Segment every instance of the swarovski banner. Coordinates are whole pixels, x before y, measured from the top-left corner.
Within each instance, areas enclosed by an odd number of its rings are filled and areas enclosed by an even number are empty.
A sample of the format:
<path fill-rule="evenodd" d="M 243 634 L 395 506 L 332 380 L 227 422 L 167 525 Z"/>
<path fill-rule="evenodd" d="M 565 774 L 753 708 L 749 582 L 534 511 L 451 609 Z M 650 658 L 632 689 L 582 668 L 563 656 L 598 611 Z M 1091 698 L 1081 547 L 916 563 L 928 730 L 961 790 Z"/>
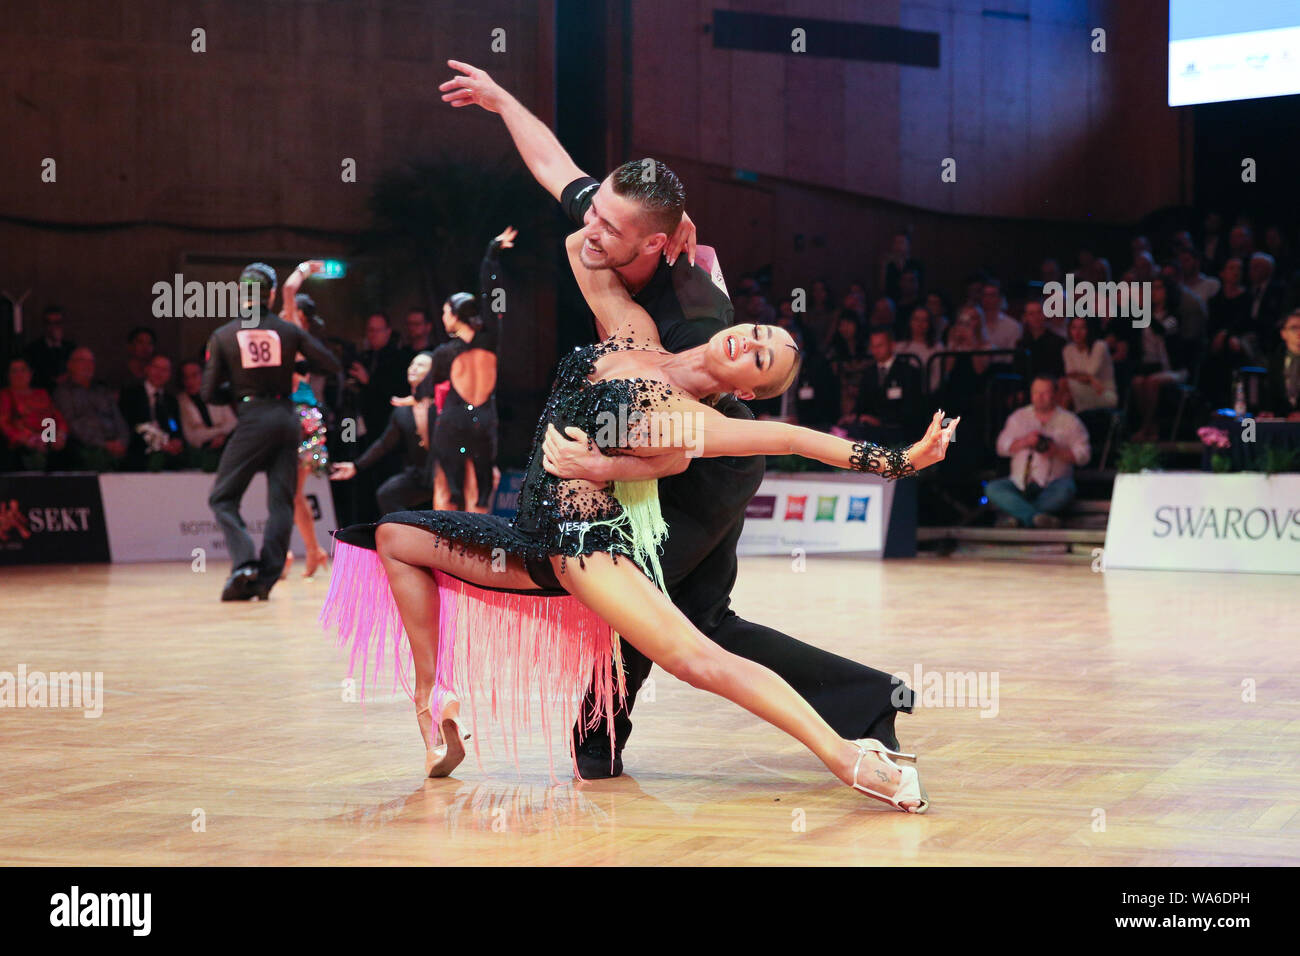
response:
<path fill-rule="evenodd" d="M 1300 474 L 1265 475 L 1256 473 L 1216 474 L 1191 472 L 1128 474 L 1117 475 L 1111 502 L 1103 559 L 1104 567 L 1163 570 L 1229 571 L 1300 574 Z"/>
<path fill-rule="evenodd" d="M 92 473 L 15 473 L 0 475 L 0 565 L 51 563 L 100 563 L 109 561 L 104 512 L 97 476 Z"/>
<path fill-rule="evenodd" d="M 872 475 L 845 474 L 769 473 L 747 507 L 744 528 L 736 550 L 739 555 L 790 555 L 795 548 L 807 554 L 830 553 L 859 553 L 879 557 L 884 555 L 886 530 L 890 519 L 894 497 L 894 484 Z"/>
<path fill-rule="evenodd" d="M 219 563 L 229 559 L 223 535 L 207 503 L 215 476 L 204 472 L 126 473 L 100 475 L 100 486 L 107 518 L 108 542 L 113 563 L 160 561 L 192 561 L 200 547 L 208 561 Z M 336 527 L 329 481 L 314 474 L 305 481 L 304 495 L 313 515 L 318 540 L 326 550 L 332 550 L 330 534 Z M 268 514 L 265 475 L 259 474 L 252 480 L 240 508 L 248 530 L 259 549 Z M 300 560 L 305 552 L 301 537 L 295 528 L 290 547 Z"/>

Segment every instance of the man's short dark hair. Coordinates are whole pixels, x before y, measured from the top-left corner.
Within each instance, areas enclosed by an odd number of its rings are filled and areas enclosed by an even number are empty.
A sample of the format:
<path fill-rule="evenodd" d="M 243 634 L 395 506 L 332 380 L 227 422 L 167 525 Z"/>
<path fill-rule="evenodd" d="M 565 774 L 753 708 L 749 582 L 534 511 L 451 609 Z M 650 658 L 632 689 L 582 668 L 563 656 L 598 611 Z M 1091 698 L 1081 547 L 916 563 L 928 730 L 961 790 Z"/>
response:
<path fill-rule="evenodd" d="M 367 322 L 370 317 L 379 316 L 384 320 L 385 324 L 391 328 L 391 322 L 390 318 L 386 312 L 381 310 L 372 310 L 367 317 Z"/>
<path fill-rule="evenodd" d="M 63 311 L 62 307 L 58 305 L 48 305 L 43 312 L 43 318 L 47 318 L 52 315 L 62 315 Z"/>
<path fill-rule="evenodd" d="M 1058 383 L 1058 378 L 1056 375 L 1049 372 L 1039 372 L 1032 377 L 1031 384 L 1035 381 L 1042 380 L 1047 382 L 1055 389 Z"/>
<path fill-rule="evenodd" d="M 155 331 L 150 327 L 142 325 L 138 325 L 130 329 L 127 335 L 126 340 L 129 345 L 140 334 L 147 334 L 150 338 L 152 344 L 156 345 L 157 341 L 157 336 Z"/>
<path fill-rule="evenodd" d="M 186 358 L 179 363 L 178 370 L 182 375 L 186 367 L 191 365 L 196 366 L 202 371 L 204 368 L 204 362 L 196 358 Z"/>
<path fill-rule="evenodd" d="M 887 337 L 892 340 L 895 338 L 894 332 L 892 328 L 888 326 L 877 326 L 870 329 L 870 336 L 882 335 Z"/>
<path fill-rule="evenodd" d="M 670 236 L 680 223 L 685 203 L 685 188 L 675 173 L 661 161 L 648 159 L 628 161 L 616 169 L 610 175 L 613 190 L 617 195 L 635 200 L 645 212 L 652 232 L 662 232 Z"/>

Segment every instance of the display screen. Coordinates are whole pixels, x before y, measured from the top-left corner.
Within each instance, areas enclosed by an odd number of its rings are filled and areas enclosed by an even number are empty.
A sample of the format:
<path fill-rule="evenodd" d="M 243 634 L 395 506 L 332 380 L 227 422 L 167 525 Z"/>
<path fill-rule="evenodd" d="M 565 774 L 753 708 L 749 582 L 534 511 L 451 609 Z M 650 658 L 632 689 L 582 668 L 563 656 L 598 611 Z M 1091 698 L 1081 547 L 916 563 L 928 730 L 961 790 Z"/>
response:
<path fill-rule="evenodd" d="M 1258 98 L 1300 93 L 1300 0 L 1171 0 L 1168 65 L 1168 104 L 1172 106 Z"/>

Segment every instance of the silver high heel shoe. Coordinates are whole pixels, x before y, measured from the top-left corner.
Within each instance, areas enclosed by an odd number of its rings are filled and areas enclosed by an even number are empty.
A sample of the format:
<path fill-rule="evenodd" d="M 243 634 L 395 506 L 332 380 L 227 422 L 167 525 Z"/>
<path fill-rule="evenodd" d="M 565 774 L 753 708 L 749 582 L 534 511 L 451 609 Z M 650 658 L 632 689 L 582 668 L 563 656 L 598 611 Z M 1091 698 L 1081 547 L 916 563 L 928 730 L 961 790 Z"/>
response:
<path fill-rule="evenodd" d="M 915 767 L 901 767 L 891 759 L 892 750 L 873 738 L 854 741 L 859 750 L 859 755 L 854 767 L 852 787 L 900 811 L 920 814 L 926 812 L 929 806 L 928 795 L 920 781 L 919 775 Z M 876 752 L 886 764 L 900 772 L 901 778 L 899 785 L 893 796 L 889 796 L 871 789 L 858 782 L 858 775 L 863 760 L 869 752 Z M 915 809 L 909 810 L 900 805 L 905 802 L 915 802 L 919 804 Z"/>
<path fill-rule="evenodd" d="M 439 716 L 433 727 L 439 742 L 427 748 L 425 769 L 427 777 L 434 778 L 446 777 L 462 762 L 466 754 L 464 741 L 470 739 L 471 734 L 458 719 L 460 703 L 453 693 L 446 692 L 442 699 Z M 431 711 L 439 689 L 435 688 L 426 707 L 417 711 L 417 716 Z"/>

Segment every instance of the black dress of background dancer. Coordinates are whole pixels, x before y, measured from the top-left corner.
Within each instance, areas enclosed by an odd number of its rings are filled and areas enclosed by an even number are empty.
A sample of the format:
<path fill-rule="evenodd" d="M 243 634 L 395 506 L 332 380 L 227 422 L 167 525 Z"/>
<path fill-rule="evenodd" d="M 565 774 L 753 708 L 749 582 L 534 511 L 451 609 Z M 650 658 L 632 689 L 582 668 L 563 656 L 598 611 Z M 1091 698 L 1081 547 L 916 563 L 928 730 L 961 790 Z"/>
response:
<path fill-rule="evenodd" d="M 730 652 L 766 666 L 787 681 L 840 735 L 849 739 L 873 737 L 898 750 L 894 721 L 897 710 L 912 712 L 912 691 L 891 675 L 817 648 L 770 628 L 742 619 L 730 609 L 730 593 L 737 576 L 736 548 L 743 526 L 745 508 L 760 486 L 764 471 L 763 457 L 696 458 L 683 473 L 659 479 L 659 500 L 670 531 L 660 560 L 671 600 L 702 633 Z M 728 297 L 714 284 L 709 274 L 682 254 L 671 268 L 663 258 L 649 283 L 632 298 L 655 320 L 664 350 L 676 353 L 706 343 L 713 334 L 734 324 L 734 311 Z M 598 711 L 594 696 L 588 694 L 574 732 L 581 776 L 591 779 L 621 774 L 621 752 L 633 728 L 629 715 L 637 691 L 651 670 L 652 662 L 625 641 L 622 650 L 627 683 L 627 707 L 615 714 L 616 753 L 610 758 L 607 736 L 579 734 Z M 581 224 L 600 182 L 587 176 L 566 186 L 560 205 L 575 223 Z M 729 395 L 714 407 L 729 417 L 753 418 L 744 403 Z"/>
<path fill-rule="evenodd" d="M 233 569 L 222 593 L 222 600 L 265 599 L 282 572 L 292 528 L 301 426 L 291 398 L 296 355 L 301 353 L 315 370 L 334 373 L 340 367 L 336 358 L 323 344 L 299 327 L 271 313 L 269 303 L 278 282 L 273 268 L 256 262 L 245 269 L 240 278 L 241 296 L 251 283 L 259 283 L 256 319 L 237 318 L 219 327 L 209 339 L 201 389 L 202 400 L 208 404 L 232 404 L 239 422 L 224 446 L 209 503 L 223 532 Z M 258 471 L 267 474 L 268 516 L 259 560 L 239 510 L 247 486 Z M 228 382 L 229 394 L 219 395 L 219 389 Z"/>
<path fill-rule="evenodd" d="M 432 441 L 433 458 L 445 477 L 452 507 L 459 511 L 465 508 L 465 472 L 467 460 L 473 465 L 479 495 L 474 505 L 481 509 L 488 508 L 493 490 L 493 470 L 497 454 L 498 424 L 495 389 L 478 405 L 469 404 L 456 390 L 451 381 L 453 365 L 460 356 L 474 349 L 482 349 L 496 355 L 500 317 L 490 310 L 494 283 L 499 273 L 497 254 L 502 244 L 498 236 L 489 243 L 480 271 L 480 297 L 459 291 L 448 298 L 446 306 L 455 321 L 467 324 L 476 330 L 469 342 L 457 336 L 434 351 L 432 377 L 435 385 L 447 383 L 447 394 L 438 415 Z"/>
<path fill-rule="evenodd" d="M 364 470 L 376 464 L 396 449 L 401 452 L 402 471 L 384 481 L 377 490 L 378 505 L 382 514 L 410 509 L 430 501 L 433 487 L 433 468 L 432 449 L 422 442 L 416 420 L 416 409 L 411 405 L 397 405 L 393 409 L 385 430 L 352 465 L 356 471 Z M 433 375 L 431 371 L 415 388 L 412 395 L 416 401 L 432 397 Z M 428 408 L 428 428 L 431 444 L 436 422 L 434 409 L 431 404 Z"/>

